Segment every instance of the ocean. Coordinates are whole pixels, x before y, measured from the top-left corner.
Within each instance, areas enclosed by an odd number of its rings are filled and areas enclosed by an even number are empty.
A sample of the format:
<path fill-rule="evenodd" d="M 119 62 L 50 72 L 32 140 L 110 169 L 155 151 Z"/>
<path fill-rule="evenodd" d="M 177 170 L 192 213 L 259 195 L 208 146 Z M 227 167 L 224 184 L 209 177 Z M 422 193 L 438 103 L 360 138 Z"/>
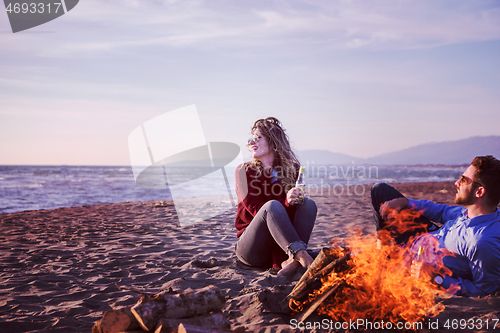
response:
<path fill-rule="evenodd" d="M 32 210 L 48 209 L 92 205 L 106 203 L 170 200 L 172 198 L 168 189 L 145 189 L 137 186 L 130 166 L 35 166 L 27 165 L 19 166 L 5 165 L 0 167 L 0 214 Z M 342 195 L 347 194 L 349 186 L 357 186 L 357 192 L 365 191 L 368 184 L 380 182 L 394 183 L 403 182 L 429 182 L 454 181 L 466 170 L 467 165 L 459 166 L 367 166 L 363 165 L 329 166 L 306 164 L 306 181 L 308 185 L 308 192 L 312 195 L 317 195 L 328 190 L 333 194 Z M 210 193 L 211 183 L 199 184 L 199 192 Z M 185 168 L 179 168 L 180 177 L 190 171 Z"/>

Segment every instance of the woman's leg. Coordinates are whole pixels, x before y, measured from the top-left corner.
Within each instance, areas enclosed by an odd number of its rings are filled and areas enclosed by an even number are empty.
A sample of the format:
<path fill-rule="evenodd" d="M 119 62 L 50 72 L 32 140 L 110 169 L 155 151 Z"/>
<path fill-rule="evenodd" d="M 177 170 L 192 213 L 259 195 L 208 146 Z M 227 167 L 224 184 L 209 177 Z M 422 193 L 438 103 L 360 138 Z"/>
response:
<path fill-rule="evenodd" d="M 261 208 L 245 231 L 240 237 L 236 245 L 236 253 L 239 259 L 246 264 L 257 267 L 269 267 L 272 262 L 271 252 L 277 248 L 276 244 L 290 256 L 294 256 L 298 252 L 306 249 L 306 243 L 309 239 L 312 228 L 310 225 L 310 217 L 303 222 L 295 219 L 300 236 L 291 222 L 285 209 L 281 203 L 273 200 L 268 202 Z M 306 215 L 306 210 L 298 216 Z M 312 209 L 309 203 L 309 215 Z"/>
<path fill-rule="evenodd" d="M 302 241 L 306 244 L 308 244 L 314 225 L 316 219 L 317 211 L 317 207 L 314 201 L 306 197 L 303 204 L 297 206 L 293 224 L 296 231 Z"/>
<path fill-rule="evenodd" d="M 317 207 L 314 201 L 308 198 L 304 198 L 304 204 L 298 205 L 295 213 L 293 225 L 302 242 L 308 244 L 315 222 L 317 211 Z M 282 263 L 282 269 L 279 274 L 287 277 L 291 277 L 299 266 L 308 267 L 313 261 L 313 259 L 305 249 L 301 249 L 294 254 L 293 256 L 289 255 L 289 259 Z"/>

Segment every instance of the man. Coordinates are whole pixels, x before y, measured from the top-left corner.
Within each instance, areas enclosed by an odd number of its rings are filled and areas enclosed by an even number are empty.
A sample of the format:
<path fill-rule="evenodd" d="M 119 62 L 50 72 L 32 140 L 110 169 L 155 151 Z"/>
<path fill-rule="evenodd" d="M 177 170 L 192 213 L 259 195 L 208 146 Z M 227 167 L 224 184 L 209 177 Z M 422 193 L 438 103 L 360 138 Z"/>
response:
<path fill-rule="evenodd" d="M 492 156 L 481 156 L 475 158 L 467 169 L 455 183 L 457 191 L 454 201 L 458 206 L 450 206 L 438 204 L 425 200 L 419 201 L 405 198 L 401 193 L 386 184 L 377 184 L 372 189 L 372 201 L 377 230 L 388 230 L 396 243 L 402 245 L 410 241 L 409 246 L 414 254 L 419 247 L 425 249 L 423 258 L 426 266 L 435 269 L 435 282 L 455 294 L 466 296 L 482 296 L 498 291 L 500 284 L 500 211 L 498 207 L 500 200 L 500 161 Z M 418 227 L 412 230 L 401 231 L 392 228 L 389 222 L 394 213 L 409 208 L 422 212 L 422 216 L 416 220 Z M 451 271 L 450 275 L 443 275 L 437 271 L 437 262 L 441 263 Z M 439 230 L 431 221 L 444 224 Z"/>

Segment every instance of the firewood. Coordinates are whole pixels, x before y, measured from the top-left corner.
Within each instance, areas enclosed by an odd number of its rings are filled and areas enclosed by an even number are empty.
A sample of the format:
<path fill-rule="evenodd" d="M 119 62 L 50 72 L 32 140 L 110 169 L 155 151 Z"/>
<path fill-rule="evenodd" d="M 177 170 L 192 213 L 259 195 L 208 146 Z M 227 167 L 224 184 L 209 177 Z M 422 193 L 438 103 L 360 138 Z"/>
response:
<path fill-rule="evenodd" d="M 334 251 L 329 248 L 323 248 L 316 257 L 313 262 L 308 268 L 307 270 L 302 276 L 296 285 L 297 286 L 302 284 L 308 277 L 312 276 L 320 270 L 338 258 L 338 257 L 334 255 Z"/>
<path fill-rule="evenodd" d="M 179 328 L 180 323 L 186 327 L 202 327 L 208 331 L 211 330 L 217 331 L 220 330 L 224 330 L 229 331 L 230 326 L 228 321 L 225 318 L 222 313 L 213 313 L 206 315 L 189 318 L 176 319 L 166 318 L 162 318 L 160 319 L 156 328 L 155 333 L 170 333 L 174 331 Z"/>
<path fill-rule="evenodd" d="M 140 328 L 139 324 L 133 315 L 130 308 L 121 308 L 104 312 L 103 318 L 96 322 L 93 328 L 92 333 L 115 333 L 119 332 L 135 330 Z"/>
<path fill-rule="evenodd" d="M 332 262 L 339 258 L 334 255 L 334 251 L 329 248 L 323 248 L 312 263 L 307 270 L 301 277 L 287 298 L 281 303 L 281 307 L 284 312 L 288 311 L 289 303 L 289 299 L 294 298 L 294 299 L 301 298 L 304 296 L 302 293 L 311 290 L 312 287 L 308 285 L 309 281 L 314 277 L 316 273 L 324 268 Z"/>
<path fill-rule="evenodd" d="M 329 287 L 318 297 L 309 305 L 307 309 L 300 314 L 297 318 L 297 322 L 302 322 L 308 318 L 319 306 L 325 300 L 329 297 L 336 293 L 339 289 L 345 285 L 344 281 L 339 282 L 339 283 L 332 285 Z"/>
<path fill-rule="evenodd" d="M 314 273 L 313 278 L 328 276 L 331 272 L 336 271 L 334 272 L 339 272 L 348 270 L 350 267 L 347 263 L 351 258 L 351 257 L 350 253 L 348 253 L 343 256 L 332 262 L 322 269 L 315 274 Z"/>
<path fill-rule="evenodd" d="M 147 295 L 142 297 L 138 303 L 131 308 L 132 313 L 144 330 L 148 331 L 156 327 L 159 320 L 164 317 L 171 318 L 185 318 L 192 317 L 209 313 L 213 311 L 217 311 L 221 310 L 225 303 L 225 298 L 216 286 L 213 285 L 200 289 L 177 294 L 163 293 L 151 296 Z"/>
<path fill-rule="evenodd" d="M 293 310 L 293 301 L 297 301 L 301 302 L 305 300 L 308 294 L 312 292 L 320 287 L 322 283 L 321 279 L 326 276 L 327 276 L 333 271 L 337 272 L 343 270 L 348 269 L 348 266 L 346 265 L 350 258 L 350 254 L 348 253 L 342 257 L 330 263 L 324 267 L 319 270 L 311 276 L 306 276 L 301 284 L 297 284 L 289 295 L 282 301 L 281 306 L 284 311 L 287 307 Z"/>

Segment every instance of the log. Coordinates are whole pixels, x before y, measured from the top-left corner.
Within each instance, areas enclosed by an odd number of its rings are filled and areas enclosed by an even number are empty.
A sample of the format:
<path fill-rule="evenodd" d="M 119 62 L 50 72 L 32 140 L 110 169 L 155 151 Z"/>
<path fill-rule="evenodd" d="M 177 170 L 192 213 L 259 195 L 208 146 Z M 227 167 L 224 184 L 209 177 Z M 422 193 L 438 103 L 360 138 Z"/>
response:
<path fill-rule="evenodd" d="M 144 330 L 149 331 L 155 327 L 159 320 L 165 313 L 166 304 L 161 301 L 157 301 L 153 299 L 149 296 L 143 296 L 136 305 L 133 306 L 131 310 L 134 316 Z"/>
<path fill-rule="evenodd" d="M 201 327 L 199 326 L 185 325 L 181 323 L 178 327 L 176 331 L 172 332 L 175 333 L 226 333 L 230 332 L 237 333 L 245 333 L 245 329 L 243 328 L 239 328 L 233 331 L 227 330 L 219 330 Z"/>
<path fill-rule="evenodd" d="M 185 327 L 202 327 L 203 329 L 216 331 L 225 330 L 226 332 L 230 329 L 230 325 L 221 312 L 218 313 L 213 313 L 206 315 L 189 318 L 176 319 L 166 318 L 162 318 L 160 319 L 156 328 L 155 333 L 170 333 L 175 331 L 181 323 Z"/>
<path fill-rule="evenodd" d="M 316 257 L 313 262 L 302 276 L 296 285 L 296 287 L 302 284 L 307 278 L 312 276 L 320 270 L 338 258 L 338 257 L 333 254 L 336 252 L 329 248 L 323 248 Z"/>
<path fill-rule="evenodd" d="M 151 296 L 147 295 L 142 297 L 137 304 L 131 308 L 131 312 L 144 330 L 149 331 L 155 328 L 159 320 L 164 317 L 171 318 L 185 318 L 197 316 L 209 313 L 213 311 L 218 311 L 222 309 L 225 303 L 225 298 L 216 286 L 211 285 L 204 288 L 177 294 L 163 293 Z"/>
<path fill-rule="evenodd" d="M 332 262 L 318 272 L 314 275 L 313 274 L 313 278 L 319 277 L 323 277 L 329 275 L 332 271 L 338 272 L 345 271 L 349 269 L 350 267 L 347 263 L 351 258 L 350 252 L 344 255 L 344 256 L 339 258 L 333 262 Z"/>
<path fill-rule="evenodd" d="M 308 294 L 321 287 L 322 282 L 322 278 L 328 275 L 333 271 L 337 272 L 348 269 L 347 263 L 351 257 L 349 253 L 342 257 L 330 263 L 324 267 L 319 270 L 311 276 L 306 276 L 301 284 L 297 284 L 289 295 L 282 301 L 281 305 L 283 310 L 287 308 L 294 310 L 293 302 L 302 302 L 306 300 Z"/>
<path fill-rule="evenodd" d="M 115 333 L 119 332 L 137 330 L 141 328 L 139 324 L 133 315 L 130 308 L 122 308 L 118 309 L 112 310 L 104 312 L 103 318 L 96 322 L 92 330 L 92 333 Z"/>
<path fill-rule="evenodd" d="M 325 300 L 330 296 L 331 296 L 339 290 L 339 288 L 343 287 L 345 284 L 344 280 L 338 283 L 333 285 L 332 285 L 328 288 L 318 297 L 309 305 L 309 307 L 298 316 L 297 319 L 298 322 L 302 322 L 308 318 L 319 306 Z"/>
<path fill-rule="evenodd" d="M 331 263 L 339 258 L 333 255 L 333 250 L 327 248 L 323 248 L 314 261 L 308 269 L 302 276 L 299 281 L 295 286 L 290 294 L 290 298 L 294 298 L 296 299 L 302 297 L 301 292 L 306 288 L 311 289 L 309 285 L 311 281 L 318 277 L 317 273 L 323 269 Z"/>

